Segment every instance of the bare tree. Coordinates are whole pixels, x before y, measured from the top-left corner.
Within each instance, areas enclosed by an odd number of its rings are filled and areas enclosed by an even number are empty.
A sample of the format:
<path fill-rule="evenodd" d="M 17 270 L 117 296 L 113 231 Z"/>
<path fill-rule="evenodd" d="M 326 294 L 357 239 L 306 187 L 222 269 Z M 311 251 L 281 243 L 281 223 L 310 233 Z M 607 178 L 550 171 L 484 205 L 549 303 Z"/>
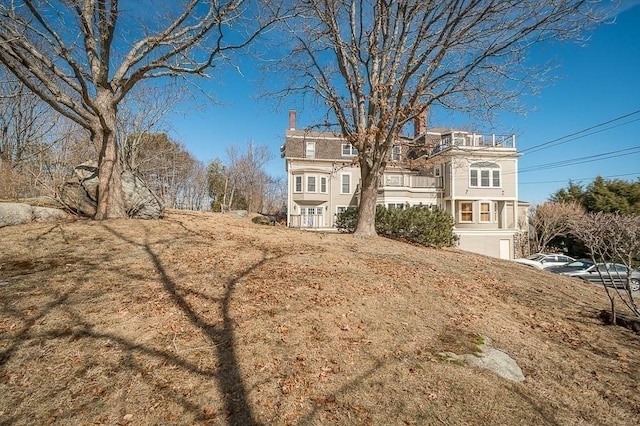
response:
<path fill-rule="evenodd" d="M 128 97 L 120 105 L 118 111 L 118 140 L 123 142 L 119 143 L 120 151 L 120 157 L 124 168 L 135 172 L 138 167 L 139 155 L 146 134 L 163 132 L 168 126 L 166 119 L 167 115 L 180 103 L 187 99 L 188 92 L 173 80 L 170 84 L 156 85 L 139 85 L 134 88 Z"/>
<path fill-rule="evenodd" d="M 604 15 L 593 11 L 591 2 L 580 0 L 448 0 L 436 1 L 414 0 L 308 0 L 294 3 L 297 18 L 286 21 L 287 41 L 294 43 L 290 55 L 281 61 L 280 78 L 287 72 L 291 78 L 280 94 L 311 93 L 327 106 L 327 123 L 335 121 L 344 136 L 357 150 L 361 176 L 359 217 L 354 235 L 363 237 L 375 235 L 375 210 L 379 175 L 385 168 L 389 152 L 405 125 L 423 114 L 433 105 L 459 111 L 486 111 L 515 106 L 521 92 L 544 75 L 528 68 L 523 58 L 528 48 L 547 39 L 575 38 L 592 23 L 602 20 Z"/>
<path fill-rule="evenodd" d="M 230 146 L 227 150 L 227 154 L 229 161 L 229 170 L 231 189 L 231 196 L 229 200 L 229 207 L 233 202 L 233 198 L 240 196 L 244 199 L 246 205 L 245 208 L 251 212 L 263 212 L 264 207 L 265 195 L 269 178 L 263 167 L 273 158 L 268 146 L 255 146 L 250 140 L 242 152 L 237 146 Z"/>
<path fill-rule="evenodd" d="M 82 147 L 85 138 L 79 137 L 79 127 L 69 120 L 61 116 L 0 65 L 0 197 L 13 198 L 21 198 L 44 195 L 55 197 L 59 185 L 75 164 L 69 164 Z"/>
<path fill-rule="evenodd" d="M 574 223 L 578 222 L 585 212 L 583 208 L 577 203 L 562 203 L 547 202 L 531 207 L 530 212 L 529 222 L 533 230 L 532 240 L 535 252 L 544 252 L 552 240 L 558 237 L 567 236 L 571 230 L 575 228 Z"/>
<path fill-rule="evenodd" d="M 133 88 L 144 80 L 190 75 L 204 76 L 214 63 L 227 60 L 227 53 L 245 47 L 272 23 L 255 16 L 248 17 L 248 13 L 258 14 L 262 9 L 252 0 L 209 1 L 202 0 L 163 1 L 161 10 L 146 2 L 126 2 L 127 8 L 120 8 L 120 0 L 14 0 L 0 4 L 0 62 L 27 87 L 59 113 L 86 129 L 98 152 L 99 177 L 97 219 L 126 216 L 121 184 L 117 123 L 118 106 Z"/>
<path fill-rule="evenodd" d="M 640 312 L 632 291 L 631 279 L 631 272 L 633 268 L 633 261 L 640 256 L 640 216 L 615 213 L 608 213 L 599 212 L 585 214 L 580 221 L 575 222 L 572 232 L 587 248 L 594 263 L 605 265 L 613 261 L 625 265 L 626 269 L 625 284 L 622 288 L 615 285 L 611 288 L 604 285 L 610 304 L 612 323 L 616 324 L 616 300 L 620 300 L 635 316 L 640 318 Z M 598 267 L 597 271 L 603 283 L 620 281 L 619 271 L 613 268 L 602 268 Z"/>

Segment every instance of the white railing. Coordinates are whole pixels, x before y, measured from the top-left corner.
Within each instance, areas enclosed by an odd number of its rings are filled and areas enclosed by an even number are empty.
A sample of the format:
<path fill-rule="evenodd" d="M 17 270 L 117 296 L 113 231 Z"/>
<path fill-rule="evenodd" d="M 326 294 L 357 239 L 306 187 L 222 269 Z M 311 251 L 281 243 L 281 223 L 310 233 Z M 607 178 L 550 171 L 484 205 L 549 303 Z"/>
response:
<path fill-rule="evenodd" d="M 483 147 L 506 148 L 515 149 L 515 135 L 478 134 L 474 133 L 468 133 L 454 132 L 443 137 L 440 145 L 435 148 L 432 154 L 442 151 L 452 146 L 479 147 Z"/>
<path fill-rule="evenodd" d="M 323 215 L 313 214 L 307 214 L 303 215 L 290 215 L 289 227 L 296 228 L 318 228 L 323 227 Z"/>
<path fill-rule="evenodd" d="M 396 187 L 419 188 L 442 188 L 442 177 L 418 176 L 413 175 L 411 176 L 385 174 L 382 182 L 384 187 Z"/>

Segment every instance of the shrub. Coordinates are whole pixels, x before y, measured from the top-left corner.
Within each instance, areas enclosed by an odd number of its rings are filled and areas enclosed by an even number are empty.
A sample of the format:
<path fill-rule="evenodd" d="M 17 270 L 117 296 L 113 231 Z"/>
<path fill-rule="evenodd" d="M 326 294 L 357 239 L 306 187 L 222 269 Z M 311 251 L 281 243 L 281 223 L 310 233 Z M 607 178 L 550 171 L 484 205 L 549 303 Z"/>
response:
<path fill-rule="evenodd" d="M 349 207 L 343 212 L 337 214 L 335 225 L 339 232 L 348 233 L 353 233 L 355 229 L 357 219 L 358 207 Z"/>
<path fill-rule="evenodd" d="M 453 245 L 457 238 L 453 232 L 454 221 L 451 215 L 440 209 L 432 209 L 426 206 L 407 206 L 403 209 L 389 209 L 380 205 L 376 208 L 376 231 L 380 236 L 409 241 L 427 246 L 441 247 Z M 336 226 L 340 232 L 354 232 L 358 213 L 357 207 L 350 207 L 344 212 L 337 215 Z"/>

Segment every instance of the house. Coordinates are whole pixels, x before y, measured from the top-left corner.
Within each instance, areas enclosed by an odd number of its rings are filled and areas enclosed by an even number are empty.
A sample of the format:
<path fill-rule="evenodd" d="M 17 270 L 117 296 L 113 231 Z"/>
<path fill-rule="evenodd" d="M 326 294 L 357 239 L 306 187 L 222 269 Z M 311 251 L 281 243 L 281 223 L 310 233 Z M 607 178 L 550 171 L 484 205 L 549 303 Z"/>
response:
<path fill-rule="evenodd" d="M 527 229 L 526 218 L 527 203 L 518 203 L 518 159 L 520 155 L 516 149 L 514 136 L 485 135 L 464 131 L 441 128 L 427 129 L 425 118 L 416 120 L 414 136 L 402 136 L 391 150 L 386 169 L 381 177 L 378 192 L 378 203 L 390 208 L 402 208 L 406 205 L 422 205 L 445 210 L 451 214 L 455 221 L 454 231 L 458 236 L 460 249 L 506 259 L 520 256 L 521 234 Z M 349 207 L 358 205 L 360 172 L 357 160 L 357 152 L 340 133 L 300 130 L 296 129 L 296 112 L 290 110 L 285 142 L 281 148 L 281 156 L 285 159 L 288 185 L 287 212 L 288 227 L 333 230 L 337 214 Z"/>

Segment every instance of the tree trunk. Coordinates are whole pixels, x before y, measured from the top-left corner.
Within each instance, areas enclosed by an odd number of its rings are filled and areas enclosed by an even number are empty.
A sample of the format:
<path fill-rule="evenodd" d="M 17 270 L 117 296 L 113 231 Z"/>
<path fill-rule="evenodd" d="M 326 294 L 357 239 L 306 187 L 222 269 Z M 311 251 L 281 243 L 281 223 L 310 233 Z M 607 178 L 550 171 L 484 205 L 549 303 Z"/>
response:
<path fill-rule="evenodd" d="M 357 222 L 354 237 L 368 238 L 377 236 L 375 225 L 375 220 L 378 189 L 378 174 L 376 170 L 371 168 L 361 160 L 361 179 L 360 198 Z"/>
<path fill-rule="evenodd" d="M 97 211 L 95 216 L 96 220 L 127 217 L 124 202 L 124 198 L 121 179 L 122 168 L 119 159 L 118 143 L 116 133 L 116 108 L 112 101 L 113 96 L 109 93 L 99 93 L 95 104 L 99 107 L 100 119 L 93 132 L 93 136 L 100 150 L 98 162 L 98 170 L 99 178 Z"/>

